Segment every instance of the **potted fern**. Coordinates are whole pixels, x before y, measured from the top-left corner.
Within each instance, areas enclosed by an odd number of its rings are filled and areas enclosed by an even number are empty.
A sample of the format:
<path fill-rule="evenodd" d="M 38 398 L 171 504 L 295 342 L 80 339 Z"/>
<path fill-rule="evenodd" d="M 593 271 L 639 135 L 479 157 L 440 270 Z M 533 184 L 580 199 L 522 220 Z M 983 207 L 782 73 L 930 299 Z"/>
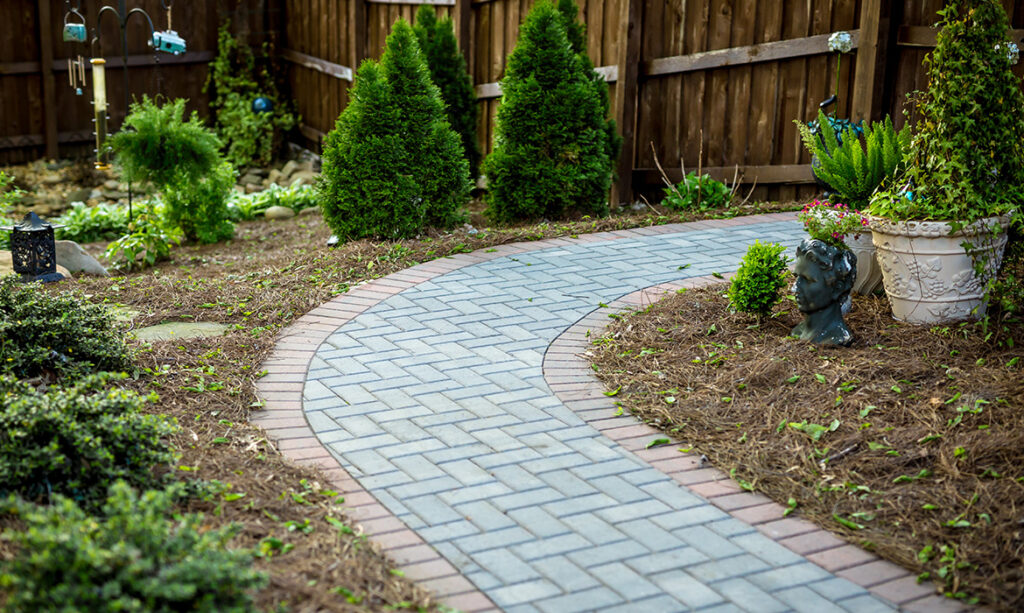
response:
<path fill-rule="evenodd" d="M 915 98 L 920 119 L 910 146 L 908 168 L 901 178 L 871 197 L 869 223 L 895 318 L 916 323 L 941 323 L 981 317 L 985 312 L 987 288 L 995 277 L 1006 242 L 1006 232 L 1024 195 L 1024 95 L 1010 67 L 1018 61 L 1017 47 L 1006 39 L 1009 21 L 999 0 L 950 0 L 939 13 L 941 26 L 935 50 L 926 58 L 929 78 L 928 90 Z"/>
<path fill-rule="evenodd" d="M 830 187 L 829 200 L 833 203 L 846 205 L 856 210 L 866 210 L 871 196 L 885 180 L 892 177 L 902 168 L 910 140 L 909 127 L 897 132 L 888 116 L 882 121 L 859 126 L 847 125 L 839 134 L 829 129 L 814 131 L 809 124 L 795 122 L 806 147 L 816 161 L 812 168 L 816 177 Z M 865 232 L 846 238 L 846 245 L 857 257 L 857 279 L 852 290 L 861 294 L 870 294 L 881 287 L 882 277 L 876 258 L 871 233 Z M 818 126 L 829 126 L 829 118 L 819 109 Z"/>

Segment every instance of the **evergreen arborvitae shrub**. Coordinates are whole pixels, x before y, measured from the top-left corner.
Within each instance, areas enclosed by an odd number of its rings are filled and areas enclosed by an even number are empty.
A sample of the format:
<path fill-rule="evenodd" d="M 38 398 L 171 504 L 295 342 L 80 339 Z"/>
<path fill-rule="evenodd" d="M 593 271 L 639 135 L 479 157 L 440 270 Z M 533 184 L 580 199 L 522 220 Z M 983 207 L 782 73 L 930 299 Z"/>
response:
<path fill-rule="evenodd" d="M 599 97 L 603 115 L 605 119 L 604 128 L 606 140 L 606 149 L 609 160 L 609 168 L 614 180 L 616 163 L 622 146 L 622 138 L 619 134 L 615 120 L 609 117 L 610 113 L 610 99 L 608 85 L 602 76 L 596 72 L 588 54 L 586 38 L 586 25 L 577 20 L 579 10 L 575 0 L 559 0 L 558 9 L 566 23 L 568 39 L 574 52 L 580 55 L 583 62 L 593 83 L 595 94 Z"/>
<path fill-rule="evenodd" d="M 170 465 L 176 458 L 166 439 L 178 429 L 173 420 L 140 412 L 144 405 L 155 400 L 155 395 L 144 397 L 116 387 L 115 380 L 125 375 L 102 373 L 86 377 L 66 389 L 53 387 L 41 392 L 10 377 L 0 376 L 0 499 L 13 492 L 32 499 L 62 494 L 91 505 L 102 499 L 107 489 L 115 480 L 123 479 L 137 486 L 149 486 L 158 482 L 152 470 L 159 465 Z"/>
<path fill-rule="evenodd" d="M 769 315 L 772 309 L 781 299 L 780 291 L 786 287 L 788 274 L 787 259 L 783 254 L 785 250 L 784 245 L 771 243 L 762 244 L 756 240 L 748 249 L 735 276 L 731 282 L 728 292 L 730 306 L 737 311 L 763 317 Z"/>
<path fill-rule="evenodd" d="M 181 483 L 164 490 L 151 490 L 136 494 L 129 485 L 120 480 L 111 486 L 100 516 L 95 517 L 68 498 L 57 496 L 50 506 L 40 507 L 18 500 L 10 508 L 27 524 L 27 530 L 9 530 L 3 535 L 19 549 L 14 557 L 0 564 L 0 591 L 8 594 L 5 610 L 11 613 L 35 613 L 40 611 L 141 612 L 168 613 L 186 611 L 209 613 L 234 612 L 243 613 L 255 610 L 252 592 L 268 583 L 265 575 L 252 569 L 253 553 L 246 549 L 230 550 L 227 545 L 241 527 L 234 525 L 209 530 L 200 514 L 176 514 L 175 502 L 186 494 Z"/>
<path fill-rule="evenodd" d="M 464 57 L 458 48 L 451 17 L 438 20 L 434 6 L 424 4 L 419 7 L 414 28 L 422 52 L 426 60 L 433 81 L 441 91 L 441 96 L 447 107 L 447 118 L 453 129 L 460 134 L 466 157 L 470 164 L 471 176 L 477 176 L 481 154 L 477 139 L 477 124 L 479 112 L 476 96 Z"/>
<path fill-rule="evenodd" d="M 570 210 L 599 215 L 608 213 L 607 194 L 612 178 L 606 123 L 601 97 L 595 92 L 593 73 L 581 56 L 570 47 L 564 17 L 549 0 L 539 0 L 521 26 L 519 39 L 507 62 L 506 75 L 502 82 L 503 95 L 497 114 L 494 149 L 484 162 L 482 170 L 487 177 L 487 216 L 498 222 L 561 218 Z"/>
<path fill-rule="evenodd" d="M 130 365 L 130 355 L 121 330 L 116 325 L 114 316 L 105 306 L 91 303 L 77 293 L 47 291 L 37 283 L 21 283 L 15 275 L 0 276 L 0 375 L 10 375 L 24 380 L 49 373 L 71 379 L 100 371 L 115 371 L 127 369 Z"/>
<path fill-rule="evenodd" d="M 449 228 L 465 220 L 463 207 L 468 200 L 471 185 L 468 166 L 459 136 L 446 121 L 439 89 L 432 82 L 411 26 L 401 18 L 394 25 L 380 63 L 367 60 L 359 68 L 349 104 L 325 140 L 321 176 L 317 185 L 318 199 L 326 221 L 336 235 L 349 239 L 372 237 L 391 239 L 413 237 L 428 226 Z"/>

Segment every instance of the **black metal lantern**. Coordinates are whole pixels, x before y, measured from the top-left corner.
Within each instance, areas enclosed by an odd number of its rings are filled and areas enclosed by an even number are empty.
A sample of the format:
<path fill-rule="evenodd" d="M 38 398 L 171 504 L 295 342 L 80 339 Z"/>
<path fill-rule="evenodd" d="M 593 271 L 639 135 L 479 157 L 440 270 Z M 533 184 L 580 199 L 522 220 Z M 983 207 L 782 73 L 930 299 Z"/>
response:
<path fill-rule="evenodd" d="M 34 281 L 50 282 L 62 280 L 64 276 L 56 271 L 56 255 L 54 235 L 54 228 L 65 227 L 61 225 L 55 226 L 43 220 L 32 211 L 25 216 L 22 222 L 2 229 L 11 232 L 10 245 L 14 272 L 20 274 L 23 282 Z"/>

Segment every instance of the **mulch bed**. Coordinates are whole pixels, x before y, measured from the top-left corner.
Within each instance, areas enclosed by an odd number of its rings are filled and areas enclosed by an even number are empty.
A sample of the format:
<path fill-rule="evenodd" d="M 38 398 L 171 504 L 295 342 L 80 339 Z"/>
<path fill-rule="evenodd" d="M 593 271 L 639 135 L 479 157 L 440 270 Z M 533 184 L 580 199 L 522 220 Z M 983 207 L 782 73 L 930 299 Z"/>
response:
<path fill-rule="evenodd" d="M 128 327 L 136 328 L 169 321 L 203 321 L 229 324 L 234 327 L 222 337 L 136 344 L 139 377 L 125 384 L 142 393 L 156 391 L 161 399 L 149 410 L 176 417 L 183 430 L 173 443 L 181 453 L 182 475 L 231 485 L 217 501 L 192 501 L 188 510 L 203 511 L 212 527 L 234 522 L 243 528 L 233 545 L 259 549 L 262 543 L 280 543 L 256 564 L 270 574 L 270 586 L 260 592 L 256 603 L 263 610 L 332 611 L 437 608 L 430 594 L 403 577 L 390 560 L 359 534 L 359 528 L 344 516 L 343 501 L 329 495 L 329 485 L 319 472 L 287 462 L 258 429 L 247 424 L 249 412 L 256 408 L 255 381 L 261 376 L 260 365 L 272 348 L 277 332 L 296 318 L 355 285 L 432 259 L 506 243 L 692 220 L 694 216 L 667 215 L 654 209 L 625 215 L 491 230 L 466 227 L 450 233 L 431 233 L 413 240 L 379 242 L 362 240 L 327 249 L 328 228 L 317 213 L 277 222 L 258 221 L 239 224 L 234 241 L 214 245 L 176 247 L 172 259 L 149 269 L 110 278 L 80 276 L 71 281 L 50 286 L 51 291 L 78 289 L 95 301 L 117 305 L 137 312 Z M 797 209 L 794 203 L 760 203 L 702 215 L 731 216 Z M 325 518 L 340 518 L 348 527 L 340 530 Z M 12 555 L 8 545 L 0 540 L 0 557 Z M 85 247 L 97 255 L 104 245 L 90 245 Z M 479 223 L 478 205 L 473 221 Z"/>
<path fill-rule="evenodd" d="M 613 324 L 590 350 L 599 377 L 611 389 L 622 387 L 616 398 L 630 412 L 704 454 L 745 488 L 759 491 L 844 538 L 934 580 L 938 591 L 969 600 L 976 598 L 1005 610 L 1024 611 L 1024 325 L 1009 320 L 927 327 L 893 321 L 886 298 L 856 296 L 846 321 L 857 337 L 852 348 L 822 348 L 788 336 L 802 317 L 791 300 L 783 300 L 770 318 L 760 321 L 729 311 L 724 284 L 676 294 Z"/>

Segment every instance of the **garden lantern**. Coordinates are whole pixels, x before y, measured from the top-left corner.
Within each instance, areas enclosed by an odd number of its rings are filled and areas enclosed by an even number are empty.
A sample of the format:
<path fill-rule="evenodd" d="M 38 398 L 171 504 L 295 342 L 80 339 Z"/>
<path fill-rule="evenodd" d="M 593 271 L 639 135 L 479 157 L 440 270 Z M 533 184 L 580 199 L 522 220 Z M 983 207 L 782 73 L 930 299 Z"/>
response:
<path fill-rule="evenodd" d="M 36 281 L 49 282 L 62 280 L 64 276 L 56 271 L 56 255 L 54 235 L 54 228 L 65 227 L 61 225 L 55 226 L 43 220 L 33 212 L 29 212 L 22 222 L 2 229 L 11 232 L 10 245 L 14 273 L 20 274 L 23 282 Z"/>

